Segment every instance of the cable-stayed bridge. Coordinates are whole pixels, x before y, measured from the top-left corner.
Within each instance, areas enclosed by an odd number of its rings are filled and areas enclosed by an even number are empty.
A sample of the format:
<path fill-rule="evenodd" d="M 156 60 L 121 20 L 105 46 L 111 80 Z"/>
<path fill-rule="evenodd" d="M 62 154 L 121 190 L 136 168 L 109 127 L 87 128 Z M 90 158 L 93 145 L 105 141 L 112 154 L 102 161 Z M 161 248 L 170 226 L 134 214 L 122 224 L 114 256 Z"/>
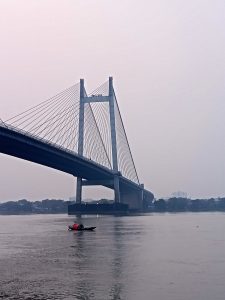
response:
<path fill-rule="evenodd" d="M 87 186 L 101 185 L 114 190 L 114 196 L 115 202 L 129 204 L 130 208 L 141 209 L 145 199 L 153 200 L 153 194 L 149 191 L 145 189 L 143 184 L 140 184 L 128 140 L 123 123 L 113 85 L 113 80 L 111 76 L 110 79 L 88 95 L 86 91 L 83 78 L 79 83 L 72 86 L 53 97 L 5 121 L 0 120 L 0 152 L 6 154 L 43 165 L 65 172 L 77 177 L 76 199 L 76 203 L 81 203 L 82 195 L 82 187 Z"/>

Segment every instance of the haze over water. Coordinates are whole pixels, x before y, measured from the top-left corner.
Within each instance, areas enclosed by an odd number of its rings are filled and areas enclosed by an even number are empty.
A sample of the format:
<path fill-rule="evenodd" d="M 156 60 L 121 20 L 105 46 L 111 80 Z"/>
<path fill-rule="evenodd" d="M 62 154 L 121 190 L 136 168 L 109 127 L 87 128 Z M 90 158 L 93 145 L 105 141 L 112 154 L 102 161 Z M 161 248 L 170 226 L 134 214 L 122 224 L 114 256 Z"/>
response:
<path fill-rule="evenodd" d="M 143 300 L 147 299 L 160 300 L 191 300 L 196 299 L 203 300 L 224 300 L 225 290 L 224 282 L 225 274 L 225 237 L 224 233 L 225 223 L 224 213 L 181 213 L 177 214 L 157 214 L 127 217 L 101 216 L 89 216 L 76 220 L 88 225 L 97 226 L 96 232 L 67 232 L 67 225 L 74 221 L 74 217 L 61 215 L 0 216 L 0 298 L 7 299 L 95 299 L 101 300 L 116 299 Z"/>

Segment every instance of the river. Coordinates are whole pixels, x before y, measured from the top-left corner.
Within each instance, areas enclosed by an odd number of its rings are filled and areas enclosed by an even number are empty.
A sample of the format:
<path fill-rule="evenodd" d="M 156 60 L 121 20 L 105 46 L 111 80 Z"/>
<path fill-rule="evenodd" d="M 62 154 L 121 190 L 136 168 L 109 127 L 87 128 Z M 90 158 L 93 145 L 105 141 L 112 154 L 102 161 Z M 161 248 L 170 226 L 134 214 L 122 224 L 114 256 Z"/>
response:
<path fill-rule="evenodd" d="M 179 213 L 177 214 L 149 214 L 145 215 L 117 217 L 111 216 L 85 216 L 80 219 L 72 216 L 62 215 L 36 215 L 14 216 L 0 216 L 0 299 L 31 300 L 59 299 L 106 300 L 110 299 L 145 300 L 225 300 L 225 213 Z M 67 232 L 67 225 L 72 224 L 75 219 L 87 226 L 98 226 L 94 232 Z"/>

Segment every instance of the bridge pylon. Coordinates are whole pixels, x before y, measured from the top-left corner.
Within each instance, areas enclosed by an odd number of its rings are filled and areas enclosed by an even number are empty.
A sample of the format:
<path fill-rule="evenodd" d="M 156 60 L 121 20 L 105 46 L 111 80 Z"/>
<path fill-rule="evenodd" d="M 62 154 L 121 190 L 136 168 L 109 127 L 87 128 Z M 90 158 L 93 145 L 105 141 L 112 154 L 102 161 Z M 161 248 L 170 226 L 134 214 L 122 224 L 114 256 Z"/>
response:
<path fill-rule="evenodd" d="M 114 200 L 116 203 L 120 203 L 120 188 L 119 177 L 121 174 L 118 170 L 118 164 L 117 143 L 116 130 L 115 107 L 115 98 L 113 86 L 113 78 L 109 76 L 109 87 L 107 96 L 99 95 L 95 95 L 87 96 L 84 85 L 84 80 L 80 78 L 80 105 L 79 118 L 78 141 L 78 155 L 83 156 L 84 154 L 84 138 L 85 108 L 85 104 L 98 103 L 103 102 L 107 102 L 109 106 L 110 129 L 111 145 L 112 164 L 112 168 L 115 174 L 114 177 L 113 182 L 109 181 L 108 185 L 113 187 L 114 191 Z M 83 180 L 81 177 L 77 177 L 76 198 L 76 203 L 80 205 L 82 198 L 82 187 L 90 185 L 102 185 L 102 180 L 98 180 L 94 181 Z"/>

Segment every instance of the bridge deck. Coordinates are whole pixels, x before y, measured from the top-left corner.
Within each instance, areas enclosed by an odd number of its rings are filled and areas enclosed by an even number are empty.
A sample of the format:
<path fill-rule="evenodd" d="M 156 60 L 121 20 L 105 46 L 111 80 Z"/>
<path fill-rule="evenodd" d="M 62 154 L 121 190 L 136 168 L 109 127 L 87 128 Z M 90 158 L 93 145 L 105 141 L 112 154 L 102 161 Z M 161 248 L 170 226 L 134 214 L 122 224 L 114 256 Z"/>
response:
<path fill-rule="evenodd" d="M 0 125 L 0 152 L 12 156 L 39 164 L 65 172 L 77 177 L 81 177 L 89 181 L 99 181 L 104 186 L 108 188 L 113 188 L 113 185 L 109 184 L 110 180 L 112 182 L 115 175 L 113 171 L 93 161 L 79 155 L 74 152 L 67 150 L 32 136 L 25 132 L 20 131 L 7 125 Z M 133 182 L 122 176 L 119 177 L 120 183 L 120 188 L 125 190 L 128 188 L 132 190 L 140 190 L 141 186 Z M 145 190 L 144 192 L 152 195 L 150 191 Z"/>

